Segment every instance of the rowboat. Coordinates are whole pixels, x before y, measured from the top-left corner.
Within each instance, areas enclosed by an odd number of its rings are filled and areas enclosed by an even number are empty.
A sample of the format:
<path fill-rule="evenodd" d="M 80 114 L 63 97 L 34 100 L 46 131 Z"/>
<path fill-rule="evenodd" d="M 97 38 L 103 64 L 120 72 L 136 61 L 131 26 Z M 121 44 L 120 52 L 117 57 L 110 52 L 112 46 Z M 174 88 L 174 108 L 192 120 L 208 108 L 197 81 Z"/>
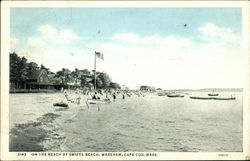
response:
<path fill-rule="evenodd" d="M 216 93 L 209 93 L 208 96 L 218 96 L 220 94 Z"/>
<path fill-rule="evenodd" d="M 111 103 L 111 101 L 110 100 L 106 100 L 92 99 L 87 99 L 87 103 L 92 104 L 100 104 Z"/>
<path fill-rule="evenodd" d="M 235 97 L 230 97 L 226 98 L 218 97 L 213 98 L 216 100 L 235 100 L 237 98 Z"/>
<path fill-rule="evenodd" d="M 53 106 L 65 107 L 66 109 L 68 106 L 68 104 L 61 102 L 59 103 L 54 103 Z"/>
<path fill-rule="evenodd" d="M 210 92 L 208 95 L 209 96 L 218 96 L 219 94 L 214 92 L 216 91 L 214 89 L 211 94 Z"/>
<path fill-rule="evenodd" d="M 169 97 L 184 97 L 184 95 L 182 94 L 165 94 Z"/>
<path fill-rule="evenodd" d="M 235 97 L 223 97 L 225 98 L 221 97 L 204 97 L 190 96 L 190 99 L 196 99 L 209 100 L 234 100 L 237 98 Z"/>

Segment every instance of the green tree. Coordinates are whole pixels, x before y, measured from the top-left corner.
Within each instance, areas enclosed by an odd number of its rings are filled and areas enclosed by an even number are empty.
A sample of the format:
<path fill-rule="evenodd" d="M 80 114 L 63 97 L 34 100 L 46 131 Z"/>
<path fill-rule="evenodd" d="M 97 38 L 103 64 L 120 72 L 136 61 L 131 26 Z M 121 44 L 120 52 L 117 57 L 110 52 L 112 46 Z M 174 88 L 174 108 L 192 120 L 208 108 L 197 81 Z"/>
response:
<path fill-rule="evenodd" d="M 20 58 L 15 52 L 11 53 L 10 54 L 10 81 L 14 83 L 15 84 L 15 88 L 26 88 L 26 80 L 28 77 L 28 68 L 27 59 L 24 57 Z"/>
<path fill-rule="evenodd" d="M 96 83 L 97 87 L 100 88 L 105 88 L 105 89 L 109 87 L 111 80 L 112 79 L 108 76 L 109 75 L 103 72 L 101 73 L 98 72 L 97 74 Z"/>
<path fill-rule="evenodd" d="M 79 78 L 79 69 L 75 68 L 75 70 L 71 72 L 71 76 L 74 78 Z"/>
<path fill-rule="evenodd" d="M 101 79 L 99 78 L 101 77 L 97 77 L 96 80 L 96 88 L 103 88 L 103 83 Z"/>
<path fill-rule="evenodd" d="M 24 57 L 22 57 L 20 62 L 18 66 L 18 72 L 19 70 L 17 77 L 18 77 L 18 81 L 21 83 L 21 87 L 24 88 L 26 88 L 26 82 L 25 84 L 27 77 L 28 79 L 28 72 L 27 59 Z"/>
<path fill-rule="evenodd" d="M 75 70 L 71 72 L 71 75 L 72 77 L 75 81 L 76 84 L 79 79 L 81 82 L 81 86 L 87 87 L 91 87 L 91 84 L 90 83 L 92 75 L 91 74 L 89 70 L 87 69 L 80 70 L 76 68 Z"/>
<path fill-rule="evenodd" d="M 71 71 L 69 69 L 63 68 L 62 69 L 62 70 L 57 72 L 55 76 L 56 77 L 60 78 L 62 82 L 62 84 L 66 85 L 66 84 L 72 80 Z"/>
<path fill-rule="evenodd" d="M 118 83 L 114 82 L 111 82 L 109 86 L 110 88 L 117 89 L 121 89 L 121 87 Z"/>
<path fill-rule="evenodd" d="M 75 70 L 71 72 L 71 76 L 75 83 L 76 86 L 77 83 L 78 78 L 79 80 L 80 74 L 79 69 L 75 68 Z"/>
<path fill-rule="evenodd" d="M 87 87 L 89 88 L 93 86 L 92 80 L 91 82 L 93 76 L 89 70 L 88 69 L 84 69 L 80 71 L 80 75 L 81 83 L 82 86 Z"/>
<path fill-rule="evenodd" d="M 27 69 L 28 75 L 30 75 L 35 71 L 39 70 L 39 67 L 37 63 L 33 62 L 29 62 L 27 65 Z"/>
<path fill-rule="evenodd" d="M 10 65 L 9 71 L 10 73 L 9 74 L 10 82 L 14 83 L 15 88 L 18 88 L 19 86 L 19 81 L 18 77 L 19 71 L 19 65 L 21 61 L 21 58 L 14 52 L 12 53 L 10 53 L 10 59 L 9 64 L 10 62 L 9 67 Z"/>

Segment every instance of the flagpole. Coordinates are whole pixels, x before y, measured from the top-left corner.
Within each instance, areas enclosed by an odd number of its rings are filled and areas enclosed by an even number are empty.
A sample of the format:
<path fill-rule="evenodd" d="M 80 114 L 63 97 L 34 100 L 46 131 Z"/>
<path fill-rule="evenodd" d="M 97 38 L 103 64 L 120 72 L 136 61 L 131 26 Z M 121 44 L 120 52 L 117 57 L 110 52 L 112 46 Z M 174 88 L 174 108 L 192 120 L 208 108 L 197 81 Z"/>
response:
<path fill-rule="evenodd" d="M 94 62 L 94 90 L 96 90 L 96 53 L 95 51 Z"/>

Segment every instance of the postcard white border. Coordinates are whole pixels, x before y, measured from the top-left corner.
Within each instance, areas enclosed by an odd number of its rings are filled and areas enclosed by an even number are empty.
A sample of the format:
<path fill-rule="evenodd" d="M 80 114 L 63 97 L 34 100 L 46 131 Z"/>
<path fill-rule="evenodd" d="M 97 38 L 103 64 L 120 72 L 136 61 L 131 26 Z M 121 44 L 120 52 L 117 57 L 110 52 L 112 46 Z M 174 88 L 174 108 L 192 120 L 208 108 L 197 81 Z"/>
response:
<path fill-rule="evenodd" d="M 1 4 L 1 160 L 178 160 L 182 159 L 189 160 L 187 159 L 196 160 L 208 160 L 212 159 L 225 160 L 236 160 L 241 159 L 246 160 L 250 155 L 250 148 L 249 150 L 250 142 L 250 128 L 249 121 L 250 123 L 249 92 L 249 73 L 250 75 L 249 64 L 250 59 L 249 57 L 250 45 L 249 37 L 250 33 L 249 18 L 250 13 L 249 10 L 249 1 L 175 1 L 69 1 L 14 1 L 3 1 Z M 67 157 L 63 156 L 55 157 L 32 157 L 30 152 L 27 157 L 17 157 L 17 152 L 9 152 L 9 117 L 9 101 L 9 62 L 8 58 L 10 37 L 9 26 L 9 11 L 11 7 L 157 7 L 222 7 L 242 7 L 243 25 L 243 50 L 246 54 L 246 60 L 244 65 L 246 69 L 245 74 L 245 81 L 243 101 L 243 152 L 235 152 L 231 153 L 223 152 L 173 152 L 157 152 L 158 157 Z"/>

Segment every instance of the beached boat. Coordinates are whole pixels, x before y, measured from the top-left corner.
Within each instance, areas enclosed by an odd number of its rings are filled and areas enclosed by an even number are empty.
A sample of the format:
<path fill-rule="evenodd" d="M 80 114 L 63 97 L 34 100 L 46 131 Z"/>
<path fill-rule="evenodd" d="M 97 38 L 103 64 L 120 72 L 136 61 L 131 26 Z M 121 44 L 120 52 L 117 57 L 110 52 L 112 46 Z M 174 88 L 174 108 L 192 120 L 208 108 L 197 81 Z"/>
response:
<path fill-rule="evenodd" d="M 68 106 L 68 104 L 61 102 L 57 103 L 54 103 L 53 106 L 65 107 L 66 109 Z"/>
<path fill-rule="evenodd" d="M 87 99 L 87 103 L 92 104 L 100 104 L 111 103 L 111 101 L 110 100 L 106 100 L 92 99 Z"/>
<path fill-rule="evenodd" d="M 55 103 L 53 104 L 54 108 L 56 111 L 60 111 L 65 110 L 69 108 L 69 105 L 67 103 L 59 102 L 57 103 Z"/>
<path fill-rule="evenodd" d="M 169 96 L 167 97 L 184 97 L 184 95 L 182 94 L 169 93 L 165 95 Z"/>

